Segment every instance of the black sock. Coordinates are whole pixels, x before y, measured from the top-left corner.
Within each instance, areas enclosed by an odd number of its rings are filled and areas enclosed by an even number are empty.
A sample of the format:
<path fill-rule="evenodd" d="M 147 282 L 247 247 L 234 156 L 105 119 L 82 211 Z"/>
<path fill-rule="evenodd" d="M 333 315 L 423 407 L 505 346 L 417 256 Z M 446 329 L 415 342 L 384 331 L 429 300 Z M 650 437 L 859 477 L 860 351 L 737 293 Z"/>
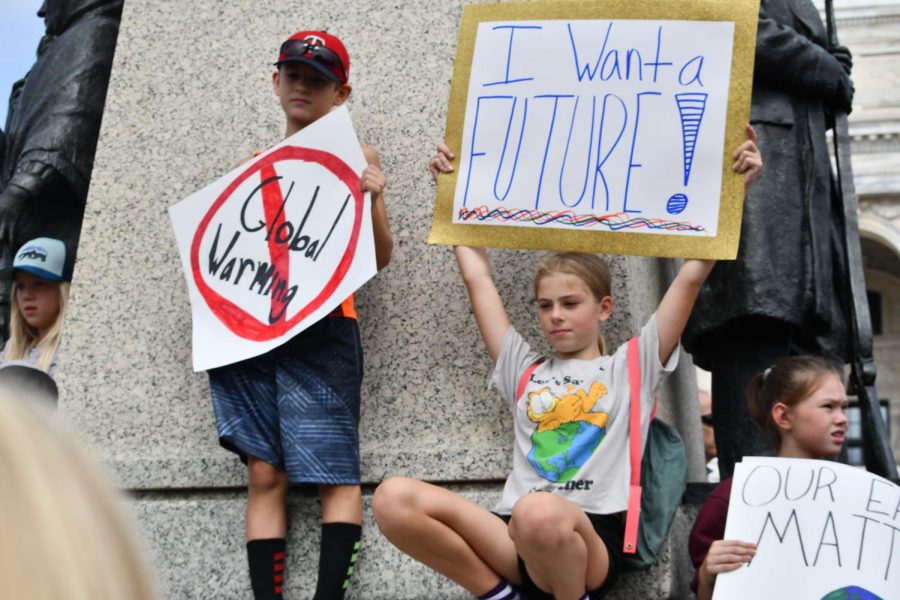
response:
<path fill-rule="evenodd" d="M 361 525 L 346 523 L 322 523 L 318 579 L 314 600 L 342 600 L 349 585 L 349 581 L 353 571 L 360 545 L 361 535 Z"/>
<path fill-rule="evenodd" d="M 262 539 L 248 541 L 247 548 L 251 585 L 255 600 L 282 600 L 282 589 L 284 578 L 285 538 L 278 539 Z"/>

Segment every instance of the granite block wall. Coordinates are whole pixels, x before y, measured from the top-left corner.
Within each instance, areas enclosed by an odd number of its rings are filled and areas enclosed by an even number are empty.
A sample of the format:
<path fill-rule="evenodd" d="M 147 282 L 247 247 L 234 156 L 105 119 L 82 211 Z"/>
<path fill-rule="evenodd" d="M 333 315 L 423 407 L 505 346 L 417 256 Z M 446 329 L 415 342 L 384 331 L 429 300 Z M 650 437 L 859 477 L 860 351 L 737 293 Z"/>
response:
<path fill-rule="evenodd" d="M 225 490 L 205 490 L 178 495 L 149 492 L 138 492 L 134 506 L 135 512 L 144 529 L 148 553 L 157 569 L 163 597 L 175 599 L 214 598 L 218 600 L 243 600 L 251 597 L 243 545 L 243 493 Z M 364 531 L 360 556 L 347 596 L 348 600 L 465 600 L 473 597 L 449 580 L 404 555 L 379 534 L 370 511 L 371 489 L 367 489 L 364 500 L 365 514 Z M 650 571 L 624 573 L 610 600 L 681 599 L 690 597 L 689 584 L 692 573 L 686 550 L 687 537 L 696 515 L 697 506 L 686 506 L 677 512 L 670 535 L 657 563 Z M 286 562 L 285 598 L 311 598 L 314 593 L 320 508 L 314 497 L 293 492 L 289 498 L 289 550 Z M 448 484 L 449 488 L 486 507 L 499 500 L 499 489 L 477 484 Z"/>
<path fill-rule="evenodd" d="M 366 360 L 362 418 L 362 472 L 368 499 L 374 486 L 389 474 L 404 474 L 455 487 L 490 506 L 510 465 L 511 419 L 487 385 L 489 367 L 449 247 L 426 245 L 432 215 L 433 187 L 424 164 L 443 128 L 462 2 L 299 2 L 132 0 L 126 2 L 85 218 L 59 375 L 63 407 L 86 440 L 110 466 L 119 485 L 130 492 L 151 555 L 169 598 L 248 598 L 243 545 L 244 467 L 217 444 L 206 375 L 190 371 L 190 305 L 166 208 L 230 170 L 238 160 L 281 139 L 284 122 L 270 82 L 278 44 L 295 30 L 322 27 L 345 38 L 352 59 L 350 112 L 361 140 L 379 149 L 389 181 L 385 197 L 396 244 L 393 263 L 357 295 Z M 389 547 L 373 526 L 367 503 L 365 542 L 352 595 L 356 598 L 466 597 L 456 587 L 410 563 Z M 672 266 L 652 259 L 613 258 L 616 310 L 607 335 L 614 346 L 632 336 L 655 308 Z M 289 597 L 304 597 L 315 571 L 318 508 L 314 498 L 297 491 L 290 499 L 291 528 Z M 493 251 L 497 280 L 515 325 L 534 340 L 539 338 L 529 292 L 535 252 Z M 698 417 L 689 359 L 664 392 L 663 416 L 680 425 L 687 438 L 694 480 L 702 478 L 702 453 L 696 428 Z M 654 577 L 668 591 L 674 578 Z M 642 597 L 666 597 L 659 590 Z"/>

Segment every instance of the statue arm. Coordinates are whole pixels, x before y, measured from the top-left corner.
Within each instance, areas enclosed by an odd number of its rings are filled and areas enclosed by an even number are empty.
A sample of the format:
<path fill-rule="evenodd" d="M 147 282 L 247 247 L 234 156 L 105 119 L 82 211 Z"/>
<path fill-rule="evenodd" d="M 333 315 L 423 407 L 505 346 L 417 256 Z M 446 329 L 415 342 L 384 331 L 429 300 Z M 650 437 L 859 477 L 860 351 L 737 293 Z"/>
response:
<path fill-rule="evenodd" d="M 760 8 L 758 24 L 754 79 L 798 95 L 834 98 L 839 92 L 839 86 L 850 86 L 849 77 L 841 63 L 824 47 L 819 45 L 792 28 L 785 26 L 769 16 L 766 10 L 764 1 Z"/>
<path fill-rule="evenodd" d="M 39 198 L 48 190 L 65 183 L 65 178 L 51 165 L 37 161 L 32 161 L 18 166 L 15 173 L 0 196 L 3 200 L 0 204 L 6 211 L 0 211 L 0 216 L 7 217 L 14 215 L 17 219 L 26 205 L 35 198 Z"/>
<path fill-rule="evenodd" d="M 20 165 L 17 171 L 0 194 L 0 262 L 5 262 L 2 252 L 15 250 L 12 246 L 16 238 L 16 230 L 23 215 L 33 201 L 48 194 L 48 190 L 57 190 L 66 184 L 65 178 L 51 165 L 35 161 Z"/>

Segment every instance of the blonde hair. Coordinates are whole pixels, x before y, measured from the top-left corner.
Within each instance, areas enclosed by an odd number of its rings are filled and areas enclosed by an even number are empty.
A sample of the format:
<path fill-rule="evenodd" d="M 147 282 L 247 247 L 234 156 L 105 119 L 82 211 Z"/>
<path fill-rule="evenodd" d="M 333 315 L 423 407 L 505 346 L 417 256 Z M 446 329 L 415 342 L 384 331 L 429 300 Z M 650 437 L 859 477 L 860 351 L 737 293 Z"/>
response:
<path fill-rule="evenodd" d="M 843 382 L 843 366 L 835 360 L 819 356 L 797 356 L 779 359 L 773 366 L 754 376 L 750 383 L 747 395 L 747 399 L 752 420 L 764 434 L 770 444 L 776 449 L 780 445 L 781 433 L 772 416 L 772 408 L 777 402 L 793 408 L 816 390 L 827 375 L 836 375 Z"/>
<path fill-rule="evenodd" d="M 55 415 L 38 411 L 30 398 L 10 394 L 8 389 L 0 389 L 0 598 L 28 598 L 32 600 L 150 600 L 156 597 L 140 555 L 131 524 L 123 510 L 122 501 L 99 468 Z"/>
<path fill-rule="evenodd" d="M 585 285 L 598 303 L 606 297 L 611 297 L 611 274 L 609 266 L 605 260 L 593 254 L 573 253 L 557 253 L 546 258 L 538 264 L 534 277 L 534 293 L 537 298 L 539 282 L 545 277 L 555 273 L 567 274 L 579 278 Z M 601 331 L 598 338 L 598 343 L 601 355 L 608 355 L 608 346 L 606 341 Z"/>
<path fill-rule="evenodd" d="M 57 285 L 59 293 L 59 310 L 56 318 L 52 326 L 42 340 L 38 341 L 38 332 L 36 328 L 30 326 L 23 317 L 16 298 L 17 283 L 13 283 L 11 294 L 10 337 L 7 348 L 3 356 L 4 360 L 18 360 L 26 358 L 31 350 L 37 346 L 42 350 L 35 366 L 44 372 L 48 372 L 59 345 L 70 291 L 70 282 L 62 282 L 48 282 Z"/>

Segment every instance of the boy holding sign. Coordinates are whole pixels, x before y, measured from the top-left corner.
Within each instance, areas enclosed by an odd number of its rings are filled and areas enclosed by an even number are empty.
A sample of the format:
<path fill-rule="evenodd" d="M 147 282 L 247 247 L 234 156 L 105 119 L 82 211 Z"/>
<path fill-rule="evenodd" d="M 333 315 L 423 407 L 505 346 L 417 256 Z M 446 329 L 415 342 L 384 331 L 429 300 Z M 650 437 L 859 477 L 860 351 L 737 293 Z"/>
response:
<path fill-rule="evenodd" d="M 359 466 L 358 427 L 363 360 L 352 294 L 333 312 L 282 345 L 260 356 L 208 371 L 220 443 L 246 460 L 249 468 L 247 512 L 247 548 L 252 589 L 256 599 L 282 599 L 286 528 L 286 496 L 289 483 L 317 485 L 322 504 L 322 530 L 316 599 L 343 599 L 359 547 L 362 517 Z M 291 136 L 346 102 L 352 90 L 348 82 L 350 62 L 346 48 L 336 36 L 320 31 L 302 31 L 292 36 L 281 45 L 272 82 L 286 119 L 285 137 Z M 376 264 L 379 270 L 389 263 L 393 245 L 382 194 L 386 183 L 377 152 L 369 146 L 362 147 L 368 165 L 360 176 L 361 190 L 370 193 Z"/>

